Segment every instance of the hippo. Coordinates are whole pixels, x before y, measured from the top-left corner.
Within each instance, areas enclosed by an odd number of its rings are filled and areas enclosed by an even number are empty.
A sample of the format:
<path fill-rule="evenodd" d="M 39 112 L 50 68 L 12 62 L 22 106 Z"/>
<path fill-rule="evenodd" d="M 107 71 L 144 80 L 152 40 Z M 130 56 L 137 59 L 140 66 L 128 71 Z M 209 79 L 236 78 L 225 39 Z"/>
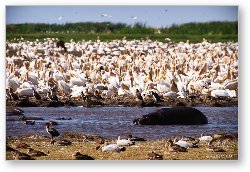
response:
<path fill-rule="evenodd" d="M 155 111 L 146 115 L 144 115 L 140 118 L 136 119 L 134 119 L 133 124 L 136 125 L 196 125 L 207 124 L 208 122 L 207 118 L 203 113 L 196 109 L 191 107 L 173 107 L 171 108 L 163 108 Z"/>

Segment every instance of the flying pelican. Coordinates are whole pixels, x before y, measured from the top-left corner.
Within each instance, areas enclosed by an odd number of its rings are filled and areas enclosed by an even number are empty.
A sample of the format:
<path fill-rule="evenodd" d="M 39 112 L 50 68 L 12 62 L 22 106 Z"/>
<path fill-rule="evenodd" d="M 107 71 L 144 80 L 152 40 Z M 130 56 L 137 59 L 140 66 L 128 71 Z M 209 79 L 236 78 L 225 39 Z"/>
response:
<path fill-rule="evenodd" d="M 108 17 L 108 14 L 104 13 L 100 15 L 102 16 L 100 17 Z"/>
<path fill-rule="evenodd" d="M 62 20 L 62 18 L 64 17 L 60 16 L 59 15 L 58 20 Z"/>
<path fill-rule="evenodd" d="M 137 20 L 137 16 L 132 16 L 130 17 L 134 20 Z"/>

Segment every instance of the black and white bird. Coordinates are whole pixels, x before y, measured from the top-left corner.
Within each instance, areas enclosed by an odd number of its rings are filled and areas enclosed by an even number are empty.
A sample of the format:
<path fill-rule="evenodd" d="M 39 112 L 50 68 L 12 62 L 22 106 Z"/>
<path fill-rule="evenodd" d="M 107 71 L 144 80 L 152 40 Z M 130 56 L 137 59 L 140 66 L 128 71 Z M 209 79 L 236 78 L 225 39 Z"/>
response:
<path fill-rule="evenodd" d="M 100 100 L 104 100 L 101 96 L 98 90 L 95 90 L 94 93 L 95 98 L 100 101 Z"/>
<path fill-rule="evenodd" d="M 142 97 L 140 92 L 137 88 L 136 90 L 136 96 L 139 100 L 143 101 L 143 97 Z"/>
<path fill-rule="evenodd" d="M 54 93 L 49 92 L 48 98 L 53 101 L 59 101 L 59 100 L 58 96 Z"/>
<path fill-rule="evenodd" d="M 81 95 L 81 96 L 83 100 L 87 107 L 89 107 L 93 105 L 93 103 L 91 99 L 92 96 L 95 96 L 87 91 L 89 90 L 87 89 L 83 92 L 82 90 Z"/>
<path fill-rule="evenodd" d="M 53 140 L 54 137 L 58 137 L 60 134 L 55 128 L 51 128 L 49 124 L 46 124 L 46 128 L 47 134 L 48 132 L 51 136 L 51 143 L 54 143 Z"/>
<path fill-rule="evenodd" d="M 12 100 L 19 100 L 19 96 L 18 95 L 14 93 L 12 88 L 9 88 L 9 93 Z"/>
<path fill-rule="evenodd" d="M 59 99 L 56 93 L 56 86 L 55 85 L 50 87 L 50 91 L 48 93 L 48 98 L 53 101 L 59 101 Z"/>
<path fill-rule="evenodd" d="M 172 140 L 170 138 L 168 141 L 168 151 L 171 152 L 187 152 L 187 148 L 181 146 L 177 144 L 174 144 Z"/>
<path fill-rule="evenodd" d="M 160 97 L 156 92 L 152 91 L 151 92 L 151 93 L 153 96 L 156 102 L 158 102 L 162 101 Z"/>
<path fill-rule="evenodd" d="M 33 91 L 33 95 L 36 99 L 37 100 L 41 100 L 41 97 L 39 93 L 33 88 L 32 87 Z"/>
<path fill-rule="evenodd" d="M 85 103 L 89 101 L 90 97 L 90 95 L 86 92 L 81 91 L 81 97 L 82 99 Z"/>

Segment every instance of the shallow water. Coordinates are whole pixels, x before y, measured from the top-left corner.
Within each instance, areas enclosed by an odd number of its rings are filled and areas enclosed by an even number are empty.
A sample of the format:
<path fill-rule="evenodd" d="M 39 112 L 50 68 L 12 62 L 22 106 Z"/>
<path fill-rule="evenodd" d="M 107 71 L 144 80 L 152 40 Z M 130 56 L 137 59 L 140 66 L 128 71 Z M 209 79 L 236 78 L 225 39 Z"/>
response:
<path fill-rule="evenodd" d="M 205 125 L 168 125 L 164 126 L 160 125 L 148 126 L 137 126 L 132 123 L 134 119 L 153 111 L 163 107 L 95 107 L 91 108 L 81 107 L 59 107 L 55 108 L 49 107 L 28 107 L 26 108 L 22 108 L 26 117 L 41 117 L 45 120 L 37 120 L 35 125 L 26 125 L 21 121 L 17 121 L 11 120 L 14 116 L 7 116 L 6 127 L 6 136 L 19 136 L 31 134 L 40 134 L 47 135 L 44 124 L 51 120 L 58 122 L 61 125 L 54 126 L 60 133 L 67 132 L 78 132 L 86 134 L 97 134 L 108 138 L 115 139 L 119 135 L 124 137 L 130 134 L 142 137 L 149 140 L 155 139 L 168 138 L 176 136 L 189 136 L 198 137 L 202 132 L 208 135 L 218 132 L 238 133 L 238 107 L 196 107 L 207 116 L 209 123 Z M 72 120 L 56 120 L 56 118 L 61 118 L 59 117 L 72 118 Z"/>

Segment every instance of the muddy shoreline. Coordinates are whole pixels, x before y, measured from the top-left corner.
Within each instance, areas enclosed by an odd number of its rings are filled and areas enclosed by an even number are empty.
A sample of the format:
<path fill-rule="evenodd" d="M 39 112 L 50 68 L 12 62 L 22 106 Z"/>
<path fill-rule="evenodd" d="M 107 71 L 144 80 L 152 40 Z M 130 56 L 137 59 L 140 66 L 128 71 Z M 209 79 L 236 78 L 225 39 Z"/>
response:
<path fill-rule="evenodd" d="M 201 96 L 196 96 L 189 98 L 170 98 L 172 97 L 165 98 L 158 102 L 156 102 L 153 100 L 147 100 L 143 102 L 137 99 L 136 97 L 130 95 L 128 96 L 118 96 L 111 99 L 105 98 L 107 99 L 101 100 L 97 100 L 95 99 L 91 101 L 92 102 L 87 104 L 87 103 L 82 100 L 78 99 L 60 97 L 59 101 L 52 101 L 45 98 L 43 98 L 40 100 L 36 100 L 34 97 L 26 98 L 14 101 L 9 99 L 6 100 L 6 106 L 23 107 L 51 107 L 74 106 L 84 106 L 88 107 L 97 106 L 132 106 L 130 107 L 139 106 L 145 107 L 156 106 L 189 106 L 193 107 L 197 106 L 220 107 L 234 106 L 238 106 L 238 98 L 216 98 L 208 97 L 205 98 Z"/>

